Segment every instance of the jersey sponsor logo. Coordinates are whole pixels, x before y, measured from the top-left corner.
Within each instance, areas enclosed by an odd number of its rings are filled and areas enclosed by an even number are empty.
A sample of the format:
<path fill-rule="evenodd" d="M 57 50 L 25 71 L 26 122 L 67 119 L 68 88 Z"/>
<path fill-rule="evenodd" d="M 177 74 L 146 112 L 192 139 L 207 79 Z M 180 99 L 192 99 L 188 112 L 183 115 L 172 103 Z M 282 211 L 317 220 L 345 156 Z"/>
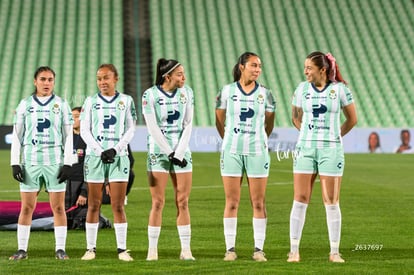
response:
<path fill-rule="evenodd" d="M 312 104 L 313 112 L 312 110 L 313 117 L 319 117 L 320 114 L 322 114 L 326 113 L 327 109 L 327 107 L 325 105 L 321 104 L 314 104 L 313 106 Z"/>
<path fill-rule="evenodd" d="M 42 133 L 43 131 L 44 133 L 44 130 L 49 128 L 51 124 L 50 125 L 50 120 L 49 120 L 46 118 L 38 118 L 37 122 L 37 126 L 36 127 L 37 131 Z"/>
<path fill-rule="evenodd" d="M 177 101 L 173 101 L 169 102 L 168 101 L 166 102 L 165 103 L 164 98 L 160 98 L 157 100 L 157 104 L 161 106 L 164 105 L 175 105 L 179 103 Z"/>
<path fill-rule="evenodd" d="M 233 130 L 235 134 L 241 133 L 242 134 L 250 134 L 255 135 L 256 133 L 256 131 L 251 131 L 238 128 L 235 127 Z"/>
<path fill-rule="evenodd" d="M 105 114 L 104 119 L 103 125 L 104 129 L 110 129 L 108 128 L 112 125 L 115 125 L 117 121 L 116 117 L 112 115 L 106 115 Z"/>
<path fill-rule="evenodd" d="M 230 98 L 234 101 L 247 102 L 254 103 L 255 100 L 254 99 L 246 98 L 240 98 L 239 100 L 238 95 L 234 95 Z"/>
<path fill-rule="evenodd" d="M 113 137 L 114 138 L 107 137 L 100 135 L 99 134 L 96 138 L 99 142 L 108 141 L 119 141 L 120 139 L 121 138 Z"/>
<path fill-rule="evenodd" d="M 51 110 L 45 109 L 36 109 L 36 111 L 34 107 L 29 107 L 27 110 L 28 113 L 34 113 L 32 112 L 41 113 L 49 113 L 50 111 Z"/>
<path fill-rule="evenodd" d="M 40 144 L 41 145 L 52 145 L 56 143 L 53 141 L 47 141 L 46 139 L 46 141 L 34 139 L 32 139 L 32 145 L 36 145 Z"/>
<path fill-rule="evenodd" d="M 309 131 L 310 130 L 314 130 L 312 129 L 319 130 L 330 130 L 330 127 L 328 126 L 316 126 L 312 124 L 308 124 Z"/>
<path fill-rule="evenodd" d="M 173 124 L 175 120 L 178 120 L 180 116 L 180 112 L 176 110 L 172 110 L 174 111 L 170 111 L 168 112 L 167 123 L 169 124 Z"/>
<path fill-rule="evenodd" d="M 254 115 L 254 110 L 250 108 L 243 108 L 242 107 L 241 112 L 239 116 L 240 121 L 246 122 L 247 118 L 252 118 Z"/>

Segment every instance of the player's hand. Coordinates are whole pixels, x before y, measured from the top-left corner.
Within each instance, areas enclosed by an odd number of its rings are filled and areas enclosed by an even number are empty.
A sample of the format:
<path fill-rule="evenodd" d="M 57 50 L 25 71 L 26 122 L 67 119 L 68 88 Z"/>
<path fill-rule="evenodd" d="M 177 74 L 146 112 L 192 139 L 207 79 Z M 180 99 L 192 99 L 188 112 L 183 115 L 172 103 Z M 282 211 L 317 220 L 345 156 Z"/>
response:
<path fill-rule="evenodd" d="M 60 169 L 59 173 L 58 174 L 57 178 L 59 181 L 59 183 L 61 183 L 69 179 L 71 175 L 71 166 L 67 165 L 63 165 Z"/>
<path fill-rule="evenodd" d="M 183 160 L 176 164 L 177 165 L 182 168 L 186 167 L 188 163 L 187 162 L 183 157 Z"/>
<path fill-rule="evenodd" d="M 12 170 L 13 178 L 18 181 L 21 182 L 25 181 L 24 180 L 24 174 L 23 170 L 22 170 L 20 165 L 12 165 Z"/>
<path fill-rule="evenodd" d="M 178 159 L 174 157 L 175 153 L 176 152 L 172 152 L 168 157 L 171 162 L 175 165 L 179 166 L 179 167 L 183 168 L 187 166 L 187 161 L 184 159 L 181 161 Z"/>
<path fill-rule="evenodd" d="M 112 163 L 114 162 L 114 158 L 116 154 L 116 150 L 113 148 L 106 150 L 102 152 L 101 157 L 102 162 L 105 163 Z"/>

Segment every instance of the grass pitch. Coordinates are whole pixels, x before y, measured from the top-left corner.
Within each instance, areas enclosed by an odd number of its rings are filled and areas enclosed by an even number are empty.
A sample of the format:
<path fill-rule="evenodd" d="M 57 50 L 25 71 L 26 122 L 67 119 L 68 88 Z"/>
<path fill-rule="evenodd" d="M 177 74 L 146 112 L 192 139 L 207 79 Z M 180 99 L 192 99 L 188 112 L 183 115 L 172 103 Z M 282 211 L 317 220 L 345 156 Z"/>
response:
<path fill-rule="evenodd" d="M 71 259 L 67 261 L 54 260 L 54 236 L 52 231 L 35 231 L 31 233 L 28 252 L 30 259 L 18 262 L 11 262 L 7 258 L 17 250 L 16 231 L 0 231 L 0 274 L 212 274 L 331 274 L 408 274 L 414 272 L 414 244 L 412 230 L 414 223 L 413 213 L 414 205 L 414 155 L 379 154 L 375 155 L 361 154 L 346 155 L 346 163 L 341 192 L 342 228 L 341 252 L 347 263 L 341 264 L 328 263 L 329 243 L 325 215 L 319 184 L 315 184 L 312 200 L 309 206 L 301 243 L 301 263 L 286 263 L 286 255 L 289 250 L 289 218 L 293 195 L 291 158 L 280 159 L 272 152 L 272 161 L 266 197 L 268 220 L 267 235 L 264 250 L 269 262 L 257 263 L 251 260 L 253 250 L 252 215 L 247 186 L 244 181 L 238 219 L 238 232 L 236 246 L 238 258 L 235 262 L 223 262 L 225 248 L 222 221 L 224 205 L 224 195 L 219 170 L 219 153 L 193 153 L 193 187 L 190 199 L 190 207 L 192 223 L 192 251 L 197 260 L 193 262 L 179 260 L 180 246 L 175 221 L 176 212 L 171 183 L 168 187 L 159 246 L 159 260 L 155 262 L 145 262 L 147 247 L 147 222 L 151 204 L 145 169 L 146 153 L 134 153 L 136 179 L 126 207 L 128 222 L 128 246 L 135 261 L 127 263 L 117 260 L 115 236 L 112 228 L 98 231 L 97 260 L 86 262 L 79 260 L 86 248 L 85 232 L 80 230 L 68 231 L 66 250 Z M 19 200 L 18 184 L 13 180 L 9 165 L 10 151 L 4 150 L 0 152 L 1 183 L 0 200 Z M 102 210 L 105 216 L 112 219 L 112 214 L 109 205 L 103 205 Z M 38 201 L 48 201 L 47 195 L 42 190 Z"/>

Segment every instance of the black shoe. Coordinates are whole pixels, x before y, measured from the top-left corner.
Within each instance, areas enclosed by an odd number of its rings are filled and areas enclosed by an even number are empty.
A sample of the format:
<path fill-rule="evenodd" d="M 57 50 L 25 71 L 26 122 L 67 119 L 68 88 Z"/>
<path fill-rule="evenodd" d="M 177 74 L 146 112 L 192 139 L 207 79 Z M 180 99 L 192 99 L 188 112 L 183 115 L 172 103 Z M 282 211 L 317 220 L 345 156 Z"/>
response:
<path fill-rule="evenodd" d="M 9 257 L 9 260 L 13 260 L 16 261 L 26 259 L 28 258 L 27 253 L 26 251 L 22 250 L 18 250 L 15 254 Z"/>
<path fill-rule="evenodd" d="M 70 258 L 69 257 L 64 250 L 60 249 L 58 251 L 57 249 L 55 256 L 56 254 L 56 259 L 62 260 L 66 260 Z"/>

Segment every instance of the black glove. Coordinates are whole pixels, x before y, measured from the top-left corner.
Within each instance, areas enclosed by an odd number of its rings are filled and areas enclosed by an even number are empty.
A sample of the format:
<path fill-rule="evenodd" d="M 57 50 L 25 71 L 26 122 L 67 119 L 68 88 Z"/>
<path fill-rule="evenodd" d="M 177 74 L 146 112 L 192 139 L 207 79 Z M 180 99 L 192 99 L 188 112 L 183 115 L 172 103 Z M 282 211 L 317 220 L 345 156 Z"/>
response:
<path fill-rule="evenodd" d="M 112 163 L 114 162 L 114 158 L 116 154 L 116 150 L 113 148 L 107 150 L 102 152 L 101 157 L 102 162 L 105 163 Z"/>
<path fill-rule="evenodd" d="M 183 168 L 187 166 L 187 161 L 184 159 L 181 161 L 178 159 L 174 157 L 175 152 L 172 152 L 168 157 L 171 162 L 175 165 L 179 166 L 179 167 Z"/>
<path fill-rule="evenodd" d="M 23 170 L 22 170 L 20 165 L 12 165 L 12 172 L 14 179 L 15 179 L 20 182 L 23 182 L 24 180 L 24 174 Z"/>
<path fill-rule="evenodd" d="M 58 174 L 57 178 L 59 181 L 59 183 L 61 183 L 69 179 L 71 175 L 71 166 L 67 165 L 63 165 L 60 169 L 59 173 Z"/>

